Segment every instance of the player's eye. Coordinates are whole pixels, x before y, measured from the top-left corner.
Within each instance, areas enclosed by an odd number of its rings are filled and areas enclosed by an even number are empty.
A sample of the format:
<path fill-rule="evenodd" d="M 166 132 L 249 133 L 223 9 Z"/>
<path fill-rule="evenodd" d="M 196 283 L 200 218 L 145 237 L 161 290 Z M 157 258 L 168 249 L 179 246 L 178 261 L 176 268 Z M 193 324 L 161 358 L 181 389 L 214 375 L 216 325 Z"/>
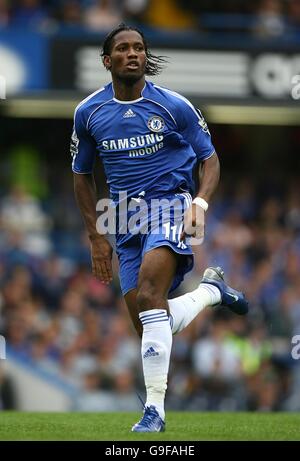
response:
<path fill-rule="evenodd" d="M 121 46 L 116 49 L 121 52 L 125 51 L 125 46 Z"/>

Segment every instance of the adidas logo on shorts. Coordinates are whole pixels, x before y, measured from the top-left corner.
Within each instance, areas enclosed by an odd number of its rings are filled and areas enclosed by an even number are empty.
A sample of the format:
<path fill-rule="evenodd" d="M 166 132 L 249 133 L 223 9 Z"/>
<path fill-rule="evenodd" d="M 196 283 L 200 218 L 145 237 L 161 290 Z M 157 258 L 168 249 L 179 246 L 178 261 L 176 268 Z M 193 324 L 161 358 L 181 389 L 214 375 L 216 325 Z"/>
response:
<path fill-rule="evenodd" d="M 143 356 L 143 358 L 146 358 L 152 356 L 158 356 L 159 354 L 159 353 L 155 351 L 153 347 L 151 346 L 145 353 Z"/>
<path fill-rule="evenodd" d="M 135 117 L 136 115 L 133 111 L 132 109 L 129 109 L 124 113 L 123 118 L 128 118 Z"/>

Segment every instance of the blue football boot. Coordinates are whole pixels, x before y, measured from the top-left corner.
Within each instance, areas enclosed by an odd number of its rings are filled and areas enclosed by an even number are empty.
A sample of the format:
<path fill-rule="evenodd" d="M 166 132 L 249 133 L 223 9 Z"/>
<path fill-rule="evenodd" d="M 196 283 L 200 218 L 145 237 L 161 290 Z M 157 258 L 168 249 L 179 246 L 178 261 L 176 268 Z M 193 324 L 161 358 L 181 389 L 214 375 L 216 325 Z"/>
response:
<path fill-rule="evenodd" d="M 146 407 L 144 408 L 144 412 L 143 416 L 140 421 L 133 426 L 132 429 L 133 432 L 164 432 L 165 430 L 165 423 L 159 415 L 158 411 L 156 410 L 155 406 L 151 405 L 152 406 Z"/>
<path fill-rule="evenodd" d="M 221 294 L 221 305 L 228 307 L 230 310 L 239 315 L 244 315 L 248 313 L 248 302 L 243 293 L 235 290 L 227 285 L 224 280 L 224 271 L 219 267 L 208 267 L 204 272 L 201 282 L 212 285 L 216 287 L 220 290 Z"/>

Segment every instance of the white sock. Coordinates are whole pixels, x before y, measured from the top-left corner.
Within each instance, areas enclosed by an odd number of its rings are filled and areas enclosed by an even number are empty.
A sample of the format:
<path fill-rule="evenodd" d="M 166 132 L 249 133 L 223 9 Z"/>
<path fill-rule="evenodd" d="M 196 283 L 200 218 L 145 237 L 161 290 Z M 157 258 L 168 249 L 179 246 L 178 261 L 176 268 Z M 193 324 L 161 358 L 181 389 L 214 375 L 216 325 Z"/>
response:
<path fill-rule="evenodd" d="M 143 332 L 141 349 L 145 384 L 147 393 L 146 406 L 154 405 L 163 420 L 165 419 L 164 403 L 167 386 L 167 381 L 172 343 L 172 333 L 168 315 L 166 309 L 153 309 L 139 313 L 139 317 L 143 325 Z"/>
<path fill-rule="evenodd" d="M 215 305 L 221 302 L 221 295 L 218 288 L 209 284 L 201 283 L 197 289 L 189 293 L 187 293 L 179 297 L 169 300 L 168 301 L 170 313 L 170 323 L 173 335 L 181 331 L 190 324 L 193 319 L 206 307 Z"/>

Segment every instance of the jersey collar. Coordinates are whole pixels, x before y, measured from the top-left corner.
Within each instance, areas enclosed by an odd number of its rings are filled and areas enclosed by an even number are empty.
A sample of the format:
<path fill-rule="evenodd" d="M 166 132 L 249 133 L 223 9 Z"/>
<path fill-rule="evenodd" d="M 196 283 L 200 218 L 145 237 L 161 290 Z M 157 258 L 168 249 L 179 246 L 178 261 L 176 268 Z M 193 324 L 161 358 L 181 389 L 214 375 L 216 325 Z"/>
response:
<path fill-rule="evenodd" d="M 145 80 L 145 84 L 142 90 L 141 91 L 141 97 L 137 99 L 133 100 L 126 101 L 117 99 L 115 96 L 113 85 L 111 82 L 113 94 L 113 101 L 114 101 L 120 104 L 133 104 L 138 102 L 144 99 L 143 93 L 146 87 L 147 83 Z"/>

